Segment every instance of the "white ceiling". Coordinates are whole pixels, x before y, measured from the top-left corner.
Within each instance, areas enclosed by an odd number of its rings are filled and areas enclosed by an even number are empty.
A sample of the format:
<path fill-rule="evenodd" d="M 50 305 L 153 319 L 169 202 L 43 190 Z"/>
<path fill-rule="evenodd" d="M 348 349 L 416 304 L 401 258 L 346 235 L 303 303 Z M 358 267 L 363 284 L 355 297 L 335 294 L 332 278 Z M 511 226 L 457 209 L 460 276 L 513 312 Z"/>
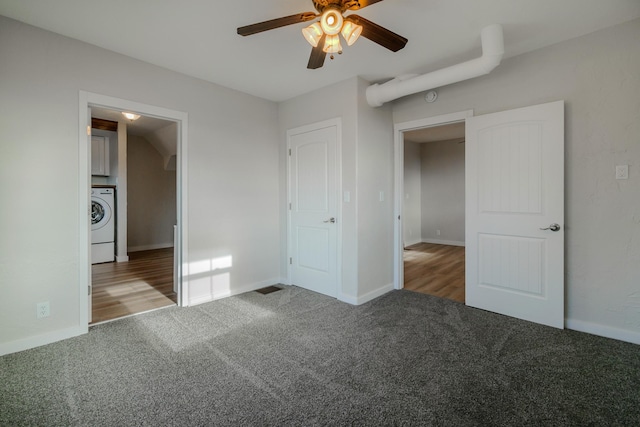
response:
<path fill-rule="evenodd" d="M 246 37 L 236 35 L 236 27 L 296 13 L 314 10 L 311 0 L 255 0 L 233 1 L 203 0 L 0 0 L 0 14 L 160 66 L 274 101 L 282 101 L 358 75 L 373 83 L 408 73 L 423 73 L 480 56 L 480 29 L 495 22 L 504 26 L 506 58 L 520 54 L 640 17 L 640 0 L 385 0 L 360 10 L 358 14 L 408 38 L 409 42 L 403 50 L 393 53 L 363 38 L 350 47 L 345 46 L 344 53 L 317 70 L 308 70 L 306 66 L 311 48 L 301 35 L 301 29 L 309 24 L 298 24 Z"/>
<path fill-rule="evenodd" d="M 134 121 L 127 121 L 127 133 L 133 135 L 142 136 L 146 136 L 151 133 L 169 126 L 174 123 L 174 122 L 147 116 L 141 116 L 140 118 Z M 126 120 L 122 114 L 122 111 L 96 107 L 91 107 L 91 114 L 92 118 L 96 118 L 113 121 Z"/>
<path fill-rule="evenodd" d="M 440 126 L 424 128 L 405 132 L 403 133 L 404 141 L 419 143 L 446 141 L 450 141 L 463 142 L 465 138 L 465 125 L 464 121 L 459 123 L 454 123 Z"/>

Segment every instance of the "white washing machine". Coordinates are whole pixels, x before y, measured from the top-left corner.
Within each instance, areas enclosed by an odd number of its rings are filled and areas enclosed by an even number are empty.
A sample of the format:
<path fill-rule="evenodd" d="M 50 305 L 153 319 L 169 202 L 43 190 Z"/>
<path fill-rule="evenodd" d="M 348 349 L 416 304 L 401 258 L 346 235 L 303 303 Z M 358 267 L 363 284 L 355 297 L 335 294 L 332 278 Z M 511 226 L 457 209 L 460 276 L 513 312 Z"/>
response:
<path fill-rule="evenodd" d="M 92 188 L 91 195 L 91 252 L 92 264 L 107 262 L 113 262 L 115 258 L 115 201 L 113 188 Z"/>

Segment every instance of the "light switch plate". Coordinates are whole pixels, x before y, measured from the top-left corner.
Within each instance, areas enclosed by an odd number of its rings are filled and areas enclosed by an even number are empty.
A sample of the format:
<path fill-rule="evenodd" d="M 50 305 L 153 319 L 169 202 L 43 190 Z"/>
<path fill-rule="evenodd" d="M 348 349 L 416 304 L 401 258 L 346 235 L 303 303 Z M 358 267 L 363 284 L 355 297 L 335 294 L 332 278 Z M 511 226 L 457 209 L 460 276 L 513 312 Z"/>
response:
<path fill-rule="evenodd" d="M 624 180 L 628 179 L 628 165 L 617 165 L 616 168 L 616 179 L 619 180 Z"/>

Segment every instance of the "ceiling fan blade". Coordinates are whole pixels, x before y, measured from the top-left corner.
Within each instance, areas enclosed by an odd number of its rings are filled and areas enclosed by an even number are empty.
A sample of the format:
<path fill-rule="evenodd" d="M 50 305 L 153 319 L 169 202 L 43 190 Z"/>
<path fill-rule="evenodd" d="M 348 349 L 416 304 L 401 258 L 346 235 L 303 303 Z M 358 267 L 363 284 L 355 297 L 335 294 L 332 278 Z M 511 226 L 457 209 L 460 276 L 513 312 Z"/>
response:
<path fill-rule="evenodd" d="M 322 67 L 326 58 L 326 54 L 323 49 L 325 43 L 326 35 L 323 35 L 319 41 L 317 46 L 312 49 L 311 53 L 307 67 L 309 69 L 317 69 Z"/>
<path fill-rule="evenodd" d="M 404 37 L 397 34 L 368 20 L 357 15 L 350 15 L 344 18 L 356 24 L 361 25 L 363 29 L 361 36 L 365 37 L 378 44 L 392 51 L 396 52 L 404 48 L 408 40 Z"/>
<path fill-rule="evenodd" d="M 315 19 L 318 15 L 313 12 L 305 12 L 297 14 L 274 19 L 237 28 L 237 32 L 239 35 L 246 36 L 281 27 L 308 21 Z"/>
<path fill-rule="evenodd" d="M 354 0 L 348 3 L 347 6 L 346 10 L 358 10 L 379 2 L 383 0 Z"/>

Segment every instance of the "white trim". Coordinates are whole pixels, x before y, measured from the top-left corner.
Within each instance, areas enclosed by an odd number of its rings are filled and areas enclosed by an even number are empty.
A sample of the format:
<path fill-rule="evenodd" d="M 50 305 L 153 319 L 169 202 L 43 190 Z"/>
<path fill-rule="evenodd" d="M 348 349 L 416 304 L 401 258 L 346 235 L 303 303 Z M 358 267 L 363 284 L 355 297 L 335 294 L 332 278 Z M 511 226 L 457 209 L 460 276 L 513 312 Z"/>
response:
<path fill-rule="evenodd" d="M 106 323 L 109 323 L 136 316 L 156 311 L 162 310 L 176 306 L 176 304 L 166 305 L 168 306 L 159 307 L 155 308 L 132 314 L 126 315 L 112 319 L 110 319 L 95 323 L 90 324 L 90 328 L 93 328 L 95 326 L 102 325 Z"/>
<path fill-rule="evenodd" d="M 45 334 L 39 335 L 4 343 L 0 343 L 0 356 L 15 353 L 34 348 L 81 335 L 87 333 L 88 327 L 73 327 L 54 331 Z M 83 302 L 87 296 L 85 289 L 85 295 L 83 295 Z"/>
<path fill-rule="evenodd" d="M 80 225 L 79 240 L 79 284 L 78 288 L 79 300 L 79 327 L 83 334 L 88 332 L 88 324 L 89 314 L 86 302 L 87 288 L 91 281 L 91 273 L 89 261 L 90 247 L 90 225 L 89 218 L 90 196 L 89 192 L 90 184 L 90 150 L 87 143 L 87 131 L 86 127 L 89 120 L 87 109 L 91 106 L 131 111 L 147 116 L 160 118 L 177 122 L 179 136 L 177 153 L 178 157 L 176 174 L 177 180 L 177 222 L 180 226 L 177 231 L 178 238 L 177 242 L 179 259 L 174 261 L 178 264 L 179 291 L 178 298 L 178 306 L 184 306 L 188 300 L 188 214 L 187 152 L 188 142 L 188 114 L 184 112 L 89 92 L 81 90 L 79 94 L 79 190 L 79 221 Z"/>
<path fill-rule="evenodd" d="M 207 296 L 196 298 L 190 301 L 188 305 L 193 306 L 198 305 L 229 297 L 245 293 L 254 291 L 258 289 L 284 283 L 278 278 L 274 278 L 247 285 L 237 288 L 230 290 L 225 293 L 212 296 Z"/>
<path fill-rule="evenodd" d="M 169 243 L 164 243 L 148 245 L 144 245 L 129 247 L 128 250 L 129 253 L 150 250 L 161 249 L 170 248 L 174 247 L 174 246 L 173 242 L 167 242 Z"/>
<path fill-rule="evenodd" d="M 406 248 L 406 247 L 421 243 L 423 243 L 423 240 L 421 239 L 417 239 L 419 240 L 405 241 L 403 243 L 404 247 Z"/>
<path fill-rule="evenodd" d="M 360 296 L 356 297 L 350 295 L 342 294 L 339 295 L 338 300 L 347 303 L 354 305 L 361 305 L 381 296 L 393 290 L 394 290 L 394 285 L 391 283 L 384 286 Z"/>
<path fill-rule="evenodd" d="M 439 244 L 443 245 L 458 246 L 465 247 L 465 242 L 463 241 L 451 241 L 447 240 L 431 239 L 423 239 L 422 242 L 423 243 Z"/>
<path fill-rule="evenodd" d="M 177 124 L 180 136 L 177 154 L 176 169 L 176 175 L 178 188 L 180 192 L 177 196 L 178 200 L 176 238 L 174 243 L 178 259 L 175 265 L 177 265 L 178 288 L 180 291 L 178 294 L 178 306 L 187 306 L 189 291 L 188 281 L 189 273 L 187 268 L 188 264 L 188 187 L 188 117 L 187 113 L 181 113 L 182 117 Z"/>
<path fill-rule="evenodd" d="M 394 289 L 402 289 L 404 286 L 403 251 L 402 218 L 403 213 L 404 169 L 404 138 L 403 133 L 407 131 L 441 125 L 445 124 L 465 121 L 469 117 L 473 117 L 473 110 L 466 110 L 460 112 L 452 113 L 394 124 L 394 127 L 394 209 Z"/>
<path fill-rule="evenodd" d="M 291 250 L 291 211 L 288 207 L 291 202 L 291 169 L 289 151 L 291 149 L 290 142 L 292 136 L 299 134 L 334 126 L 336 127 L 336 183 L 335 188 L 337 225 L 336 236 L 336 283 L 334 293 L 336 296 L 341 295 L 342 289 L 342 233 L 343 229 L 342 189 L 342 119 L 339 117 L 294 128 L 288 129 L 286 133 L 286 153 L 287 177 L 286 181 L 287 189 L 287 198 L 285 208 L 287 212 L 287 226 L 286 230 L 287 236 L 287 247 L 285 252 L 286 256 L 285 262 L 287 267 L 287 278 L 280 283 L 291 285 L 291 266 L 288 260 L 292 257 Z"/>
<path fill-rule="evenodd" d="M 116 257 L 116 262 L 121 262 L 128 261 L 128 250 L 127 246 L 128 238 L 128 206 L 127 202 L 128 198 L 128 171 L 126 162 L 122 162 L 121 159 L 127 159 L 127 149 L 128 145 L 127 130 L 127 123 L 123 120 L 118 120 L 117 134 L 118 146 L 117 144 L 118 172 L 117 180 L 118 186 L 118 191 L 116 191 L 117 220 Z"/>
<path fill-rule="evenodd" d="M 566 318 L 565 323 L 566 328 L 577 331 L 586 333 L 636 344 L 640 344 L 640 332 L 622 329 L 574 319 Z"/>
<path fill-rule="evenodd" d="M 79 315 L 78 322 L 79 334 L 87 333 L 91 314 L 89 306 L 90 302 L 91 270 L 91 225 L 90 220 L 91 206 L 90 202 L 91 180 L 90 124 L 89 95 L 86 91 L 79 91 L 79 119 L 78 166 L 79 170 L 78 189 L 79 209 L 78 216 L 79 228 L 78 256 L 79 268 L 78 286 L 79 304 Z"/>

